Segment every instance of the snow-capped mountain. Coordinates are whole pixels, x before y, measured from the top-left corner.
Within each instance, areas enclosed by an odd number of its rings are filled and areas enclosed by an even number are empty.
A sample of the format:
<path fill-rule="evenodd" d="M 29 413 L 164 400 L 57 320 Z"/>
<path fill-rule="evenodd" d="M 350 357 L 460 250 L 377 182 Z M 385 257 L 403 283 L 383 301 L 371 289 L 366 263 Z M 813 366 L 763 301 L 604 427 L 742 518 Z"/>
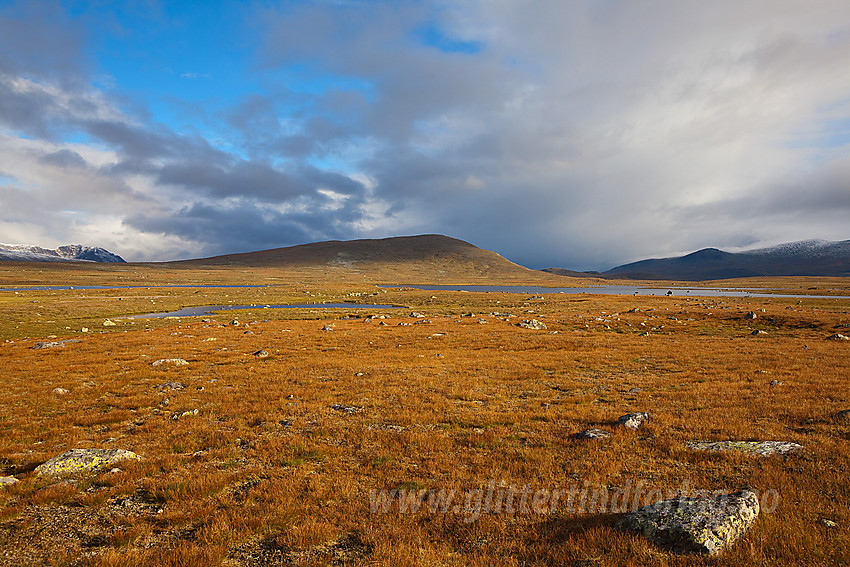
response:
<path fill-rule="evenodd" d="M 69 245 L 61 246 L 56 249 L 49 249 L 32 245 L 22 245 L 0 244 L 0 261 L 60 262 L 90 262 L 121 263 L 125 262 L 121 257 L 110 252 L 103 248 L 78 245 Z"/>
<path fill-rule="evenodd" d="M 762 276 L 850 276 L 850 240 L 840 241 L 807 240 L 782 244 L 776 246 L 733 253 L 713 248 L 706 248 L 681 257 L 644 260 L 616 267 L 604 273 L 605 276 L 641 279 L 695 280 L 707 280 Z"/>

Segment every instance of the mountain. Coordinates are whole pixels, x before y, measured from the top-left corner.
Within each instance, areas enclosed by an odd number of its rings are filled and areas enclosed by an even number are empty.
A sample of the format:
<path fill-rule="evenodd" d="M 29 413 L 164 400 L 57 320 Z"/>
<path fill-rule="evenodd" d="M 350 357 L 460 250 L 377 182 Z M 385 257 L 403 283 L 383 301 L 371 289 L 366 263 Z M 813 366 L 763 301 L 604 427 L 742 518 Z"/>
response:
<path fill-rule="evenodd" d="M 437 279 L 467 280 L 484 278 L 517 279 L 543 281 L 558 279 L 518 265 L 493 252 L 479 248 L 467 242 L 445 236 L 427 235 L 344 241 L 329 241 L 254 252 L 175 262 L 168 264 L 187 267 L 226 266 L 264 268 L 284 268 L 327 277 L 336 275 L 356 275 L 378 280 L 408 280 L 412 283 Z"/>
<path fill-rule="evenodd" d="M 772 247 L 756 249 L 735 253 L 727 252 L 714 248 L 707 248 L 679 257 L 643 260 L 619 266 L 603 273 L 603 277 L 614 278 L 678 280 L 693 281 L 765 276 L 850 276 L 850 240 L 840 241 L 809 240 L 782 244 Z"/>
<path fill-rule="evenodd" d="M 100 247 L 91 247 L 80 245 L 69 245 L 61 246 L 56 249 L 46 249 L 38 246 L 28 245 L 20 245 L 0 244 L 0 261 L 58 262 L 90 262 L 113 263 L 125 263 L 122 258 Z"/>

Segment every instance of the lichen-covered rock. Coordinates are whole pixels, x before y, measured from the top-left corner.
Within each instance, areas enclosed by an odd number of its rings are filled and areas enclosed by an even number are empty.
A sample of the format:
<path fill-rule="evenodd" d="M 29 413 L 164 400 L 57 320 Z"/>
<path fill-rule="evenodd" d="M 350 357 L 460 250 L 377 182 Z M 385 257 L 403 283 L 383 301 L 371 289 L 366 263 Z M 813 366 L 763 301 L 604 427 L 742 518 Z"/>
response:
<path fill-rule="evenodd" d="M 577 438 L 580 439 L 590 440 L 603 439 L 611 437 L 611 433 L 603 430 L 597 429 L 589 429 L 581 432 L 576 435 Z"/>
<path fill-rule="evenodd" d="M 804 448 L 800 445 L 792 442 L 780 441 L 718 441 L 714 442 L 702 441 L 687 442 L 688 447 L 693 450 L 699 450 L 717 452 L 734 451 L 756 456 L 784 455 L 797 452 Z"/>
<path fill-rule="evenodd" d="M 63 348 L 67 344 L 73 344 L 82 342 L 81 340 L 75 339 L 66 339 L 68 340 L 52 341 L 41 342 L 37 342 L 30 348 L 37 349 Z"/>
<path fill-rule="evenodd" d="M 624 415 L 618 418 L 618 424 L 632 430 L 636 430 L 649 418 L 649 414 L 645 412 L 637 412 Z"/>
<path fill-rule="evenodd" d="M 155 367 L 163 365 L 183 366 L 189 364 L 187 361 L 181 358 L 171 358 L 167 359 L 160 359 L 155 361 L 150 364 Z"/>
<path fill-rule="evenodd" d="M 0 487 L 3 487 L 12 485 L 18 482 L 18 479 L 14 477 L 10 476 L 0 476 Z"/>
<path fill-rule="evenodd" d="M 518 326 L 524 328 L 536 330 L 543 330 L 548 329 L 546 325 L 540 321 L 536 319 L 530 319 L 528 320 L 523 320 L 516 324 Z"/>
<path fill-rule="evenodd" d="M 748 530 L 759 513 L 758 495 L 748 489 L 739 492 L 713 497 L 682 497 L 657 502 L 642 508 L 620 519 L 617 524 L 620 529 L 639 534 L 659 545 L 681 553 L 694 553 L 713 555 L 727 548 Z"/>
<path fill-rule="evenodd" d="M 122 449 L 73 449 L 63 453 L 36 467 L 35 472 L 41 476 L 55 476 L 59 477 L 68 476 L 80 473 L 95 471 L 101 468 L 113 465 L 121 461 L 132 459 L 137 460 L 141 458 L 133 452 Z"/>

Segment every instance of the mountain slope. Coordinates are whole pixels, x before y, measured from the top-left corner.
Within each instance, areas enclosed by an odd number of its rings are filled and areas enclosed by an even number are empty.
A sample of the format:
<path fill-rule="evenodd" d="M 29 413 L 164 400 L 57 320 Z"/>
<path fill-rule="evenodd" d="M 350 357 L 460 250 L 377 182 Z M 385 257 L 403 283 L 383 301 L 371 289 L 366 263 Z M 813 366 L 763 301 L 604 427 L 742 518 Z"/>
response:
<path fill-rule="evenodd" d="M 380 239 L 322 242 L 255 252 L 168 263 L 187 267 L 216 266 L 299 269 L 307 273 L 338 273 L 357 274 L 371 278 L 398 281 L 405 277 L 412 283 L 440 278 L 456 280 L 467 278 L 520 278 L 529 282 L 557 278 L 518 265 L 493 252 L 481 249 L 467 242 L 440 235 L 423 235 Z"/>
<path fill-rule="evenodd" d="M 61 246 L 56 249 L 46 249 L 38 246 L 28 245 L 22 245 L 0 244 L 0 261 L 58 262 L 73 262 L 77 261 L 111 263 L 125 263 L 122 258 L 100 247 L 91 247 L 80 245 L 69 245 Z"/>
<path fill-rule="evenodd" d="M 763 276 L 850 276 L 850 240 L 834 242 L 818 240 L 810 240 L 783 244 L 777 246 L 734 253 L 727 252 L 714 248 L 706 248 L 681 257 L 644 260 L 619 266 L 605 272 L 603 276 L 636 279 L 661 279 L 694 281 Z"/>

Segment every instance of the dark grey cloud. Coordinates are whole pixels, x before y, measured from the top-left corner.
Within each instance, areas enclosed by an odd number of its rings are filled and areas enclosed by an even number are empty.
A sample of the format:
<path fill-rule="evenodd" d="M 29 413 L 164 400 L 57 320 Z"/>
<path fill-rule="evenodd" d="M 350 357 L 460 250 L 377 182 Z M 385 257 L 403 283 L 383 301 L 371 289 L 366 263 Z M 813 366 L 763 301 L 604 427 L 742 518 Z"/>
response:
<path fill-rule="evenodd" d="M 63 149 L 44 155 L 38 159 L 43 164 L 65 169 L 66 168 L 85 168 L 89 166 L 84 158 L 77 152 L 67 149 Z"/>
<path fill-rule="evenodd" d="M 194 203 L 173 213 L 161 214 L 136 213 L 127 217 L 125 222 L 129 227 L 147 233 L 159 233 L 177 236 L 187 241 L 204 243 L 203 256 L 260 250 L 281 247 L 283 243 L 299 243 L 344 238 L 351 232 L 348 224 L 359 218 L 349 210 L 332 216 L 322 211 L 321 206 L 328 203 L 317 203 L 296 212 L 280 212 L 252 202 L 241 202 L 231 205 L 208 203 Z M 186 258 L 197 257 L 197 250 L 189 253 Z"/>
<path fill-rule="evenodd" d="M 87 68 L 87 58 L 81 56 L 87 40 L 85 28 L 68 15 L 59 3 L 39 0 L 13 1 L 0 11 L 0 77 L 22 76 L 31 79 L 48 79 L 66 86 L 79 86 Z"/>

